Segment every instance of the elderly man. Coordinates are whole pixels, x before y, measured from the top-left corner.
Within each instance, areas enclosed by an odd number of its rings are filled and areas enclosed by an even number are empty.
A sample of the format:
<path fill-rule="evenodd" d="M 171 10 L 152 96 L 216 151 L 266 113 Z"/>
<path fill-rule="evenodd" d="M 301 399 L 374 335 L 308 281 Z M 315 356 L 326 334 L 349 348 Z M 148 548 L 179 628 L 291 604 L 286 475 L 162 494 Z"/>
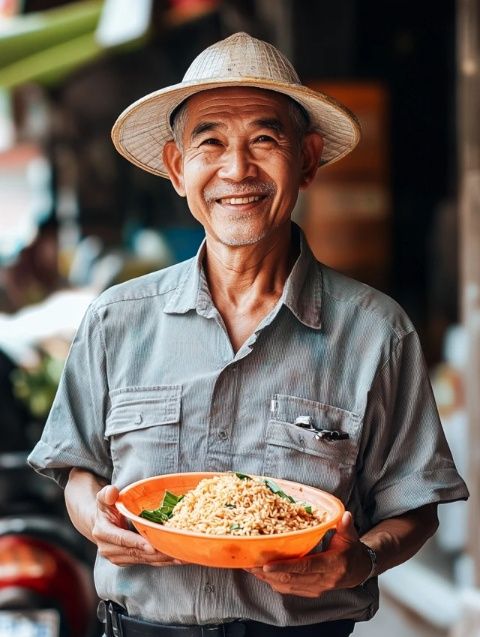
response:
<path fill-rule="evenodd" d="M 179 196 L 186 197 L 192 213 L 205 228 L 206 238 L 195 259 L 106 290 L 90 307 L 74 341 L 44 436 L 29 458 L 33 467 L 64 485 L 68 511 L 76 528 L 98 546 L 95 582 L 105 610 L 108 636 L 295 635 L 347 636 L 356 622 L 371 618 L 378 607 L 377 575 L 411 557 L 437 529 L 436 503 L 467 498 L 467 490 L 454 465 L 441 430 L 416 333 L 407 317 L 391 299 L 316 262 L 301 231 L 290 220 L 299 190 L 308 186 L 320 164 L 338 160 L 356 145 L 360 131 L 353 115 L 329 98 L 301 86 L 290 63 L 271 45 L 238 33 L 200 53 L 181 83 L 140 99 L 121 115 L 112 131 L 116 148 L 139 167 L 170 179 Z M 322 488 L 342 499 L 347 509 L 328 547 L 300 559 L 271 563 L 253 570 L 215 569 L 179 562 L 159 552 L 129 528 L 114 506 L 119 488 L 155 474 L 203 470 L 222 471 L 236 470 L 290 479 Z"/>

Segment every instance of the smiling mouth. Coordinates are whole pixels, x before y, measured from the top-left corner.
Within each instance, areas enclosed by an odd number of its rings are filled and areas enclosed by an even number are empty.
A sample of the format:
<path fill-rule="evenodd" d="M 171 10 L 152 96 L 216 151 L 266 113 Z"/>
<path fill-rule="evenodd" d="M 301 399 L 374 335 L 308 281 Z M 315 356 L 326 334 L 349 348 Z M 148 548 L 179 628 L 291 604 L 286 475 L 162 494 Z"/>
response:
<path fill-rule="evenodd" d="M 221 205 L 243 205 L 257 202 L 265 198 L 262 194 L 257 196 L 230 197 L 226 197 L 217 199 L 215 201 Z"/>

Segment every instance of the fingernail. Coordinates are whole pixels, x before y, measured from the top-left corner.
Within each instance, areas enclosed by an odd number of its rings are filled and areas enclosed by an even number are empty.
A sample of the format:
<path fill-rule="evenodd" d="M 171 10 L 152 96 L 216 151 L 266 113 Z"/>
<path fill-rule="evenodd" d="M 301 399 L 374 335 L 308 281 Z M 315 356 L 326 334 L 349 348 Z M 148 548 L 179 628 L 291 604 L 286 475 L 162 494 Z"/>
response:
<path fill-rule="evenodd" d="M 147 543 L 146 542 L 143 546 L 143 549 L 146 553 L 153 554 L 157 551 L 156 550 L 151 544 Z"/>
<path fill-rule="evenodd" d="M 263 566 L 263 572 L 270 573 L 268 572 L 272 572 L 276 570 L 274 565 L 272 564 L 267 564 Z"/>

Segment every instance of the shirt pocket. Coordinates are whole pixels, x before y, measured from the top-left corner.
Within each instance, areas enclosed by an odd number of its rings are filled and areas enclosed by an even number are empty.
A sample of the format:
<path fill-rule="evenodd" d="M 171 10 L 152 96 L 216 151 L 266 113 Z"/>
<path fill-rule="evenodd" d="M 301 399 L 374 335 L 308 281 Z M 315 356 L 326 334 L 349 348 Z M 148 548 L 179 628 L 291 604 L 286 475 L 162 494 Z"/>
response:
<path fill-rule="evenodd" d="M 271 401 L 271 416 L 266 428 L 266 446 L 263 471 L 264 475 L 288 479 L 323 489 L 335 495 L 345 502 L 352 490 L 359 444 L 361 418 L 358 415 L 334 406 L 298 397 L 280 394 L 276 394 Z M 309 419 L 315 429 L 322 432 L 319 437 L 316 432 L 303 428 L 294 422 L 300 418 L 304 421 Z"/>
<path fill-rule="evenodd" d="M 119 482 L 126 483 L 154 475 L 178 472 L 179 440 L 179 433 L 181 413 L 181 393 L 182 389 L 180 385 L 163 385 L 147 387 L 129 387 L 114 390 L 110 392 L 111 407 L 106 420 L 105 437 L 109 439 L 115 479 Z"/>

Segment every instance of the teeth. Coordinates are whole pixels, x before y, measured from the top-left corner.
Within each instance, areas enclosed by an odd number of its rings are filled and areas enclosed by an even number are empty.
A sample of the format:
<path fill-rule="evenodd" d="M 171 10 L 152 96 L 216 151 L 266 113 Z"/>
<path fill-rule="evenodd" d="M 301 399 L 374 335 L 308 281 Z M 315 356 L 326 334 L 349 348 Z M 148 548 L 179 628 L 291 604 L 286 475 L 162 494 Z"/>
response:
<path fill-rule="evenodd" d="M 241 204 L 246 204 L 258 201 L 262 197 L 258 196 L 252 196 L 248 197 L 238 197 L 224 198 L 220 200 L 224 204 L 236 205 Z"/>

